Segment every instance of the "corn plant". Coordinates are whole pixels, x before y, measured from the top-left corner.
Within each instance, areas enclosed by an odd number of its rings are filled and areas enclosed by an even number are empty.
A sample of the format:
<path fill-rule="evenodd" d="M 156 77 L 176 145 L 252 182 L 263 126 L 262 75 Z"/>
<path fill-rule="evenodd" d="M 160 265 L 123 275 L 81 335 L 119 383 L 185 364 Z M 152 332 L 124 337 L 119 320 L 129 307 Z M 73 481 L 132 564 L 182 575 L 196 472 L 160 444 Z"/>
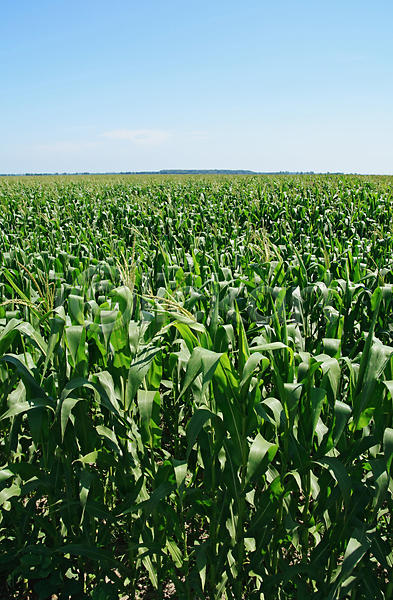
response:
<path fill-rule="evenodd" d="M 180 599 L 388 599 L 393 598 L 392 491 L 393 422 L 392 217 L 392 179 L 379 177 L 307 176 L 186 178 L 111 177 L 5 179 L 0 182 L 0 429 L 0 570 L 10 590 L 28 596 L 105 600 L 173 596 Z"/>

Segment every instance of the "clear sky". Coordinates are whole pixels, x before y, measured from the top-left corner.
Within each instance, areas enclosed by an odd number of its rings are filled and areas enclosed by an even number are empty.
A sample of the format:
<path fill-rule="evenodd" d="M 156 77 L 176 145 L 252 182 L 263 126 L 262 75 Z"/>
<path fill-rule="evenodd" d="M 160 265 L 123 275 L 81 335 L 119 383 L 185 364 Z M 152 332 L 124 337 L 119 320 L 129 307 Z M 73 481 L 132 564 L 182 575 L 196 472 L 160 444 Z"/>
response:
<path fill-rule="evenodd" d="M 393 0 L 332 0 L 328 2 L 296 0 L 216 0 L 192 2 L 173 0 L 2 0 L 0 10 L 0 173 L 49 172 L 96 172 L 174 169 L 249 169 L 257 171 L 301 171 L 393 174 Z"/>

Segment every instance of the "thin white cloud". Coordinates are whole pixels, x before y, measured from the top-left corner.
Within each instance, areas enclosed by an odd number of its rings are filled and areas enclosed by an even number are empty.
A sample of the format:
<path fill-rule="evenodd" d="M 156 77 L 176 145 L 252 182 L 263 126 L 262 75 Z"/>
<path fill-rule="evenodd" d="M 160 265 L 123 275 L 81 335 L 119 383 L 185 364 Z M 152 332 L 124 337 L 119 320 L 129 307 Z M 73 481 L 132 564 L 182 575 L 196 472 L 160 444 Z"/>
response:
<path fill-rule="evenodd" d="M 205 131 L 194 131 L 190 133 L 189 136 L 192 140 L 206 140 L 211 139 L 211 136 Z"/>
<path fill-rule="evenodd" d="M 79 153 L 85 152 L 86 150 L 102 146 L 103 142 L 71 142 L 66 141 L 62 142 L 56 142 L 51 144 L 47 144 L 35 145 L 31 148 L 35 151 L 40 152 L 57 152 L 74 154 Z"/>
<path fill-rule="evenodd" d="M 114 140 L 120 140 L 129 141 L 137 145 L 144 146 L 157 146 L 163 144 L 173 136 L 169 131 L 157 130 L 141 129 L 137 130 L 119 129 L 106 132 L 101 136 Z"/>

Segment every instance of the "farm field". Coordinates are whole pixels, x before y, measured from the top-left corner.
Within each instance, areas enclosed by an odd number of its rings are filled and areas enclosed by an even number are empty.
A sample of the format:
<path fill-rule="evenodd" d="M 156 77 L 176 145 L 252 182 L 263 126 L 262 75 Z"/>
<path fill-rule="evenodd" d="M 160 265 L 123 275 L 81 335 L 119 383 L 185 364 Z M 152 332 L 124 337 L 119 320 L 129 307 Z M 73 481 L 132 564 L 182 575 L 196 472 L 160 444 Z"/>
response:
<path fill-rule="evenodd" d="M 283 600 L 288 598 L 322 600 L 380 600 L 393 598 L 393 303 L 393 177 L 303 176 L 162 177 L 125 176 L 4 178 L 0 182 L 0 573 L 10 592 L 26 598 L 115 600 L 141 598 Z"/>

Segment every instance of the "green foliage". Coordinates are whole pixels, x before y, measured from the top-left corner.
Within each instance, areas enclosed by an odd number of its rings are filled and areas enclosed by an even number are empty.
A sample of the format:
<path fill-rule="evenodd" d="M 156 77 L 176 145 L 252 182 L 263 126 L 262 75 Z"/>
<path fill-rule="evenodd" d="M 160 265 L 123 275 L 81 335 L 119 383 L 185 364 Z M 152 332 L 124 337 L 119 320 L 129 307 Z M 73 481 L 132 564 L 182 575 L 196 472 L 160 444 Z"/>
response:
<path fill-rule="evenodd" d="M 0 568 L 12 588 L 33 589 L 41 600 L 49 597 L 107 600 L 136 596 L 138 586 L 153 587 L 157 598 L 163 598 L 166 584 L 174 584 L 177 599 L 258 599 L 311 598 L 315 600 L 393 598 L 392 490 L 393 456 L 392 180 L 386 178 L 283 176 L 144 178 L 132 177 L 5 180 L 0 183 L 0 458 Z"/>

